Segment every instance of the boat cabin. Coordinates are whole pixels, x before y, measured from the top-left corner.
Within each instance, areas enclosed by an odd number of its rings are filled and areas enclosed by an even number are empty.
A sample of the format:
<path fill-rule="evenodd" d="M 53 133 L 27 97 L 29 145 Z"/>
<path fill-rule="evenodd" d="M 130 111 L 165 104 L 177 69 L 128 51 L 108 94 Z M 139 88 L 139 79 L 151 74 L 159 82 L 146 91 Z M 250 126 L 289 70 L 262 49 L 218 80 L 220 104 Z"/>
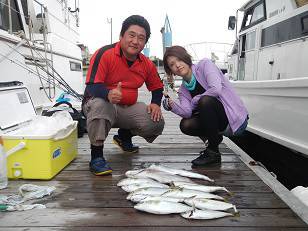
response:
<path fill-rule="evenodd" d="M 233 80 L 243 80 L 247 81 L 258 80 L 272 80 L 281 79 L 300 78 L 308 75 L 308 66 L 304 63 L 308 58 L 308 0 L 281 0 L 277 1 L 265 0 L 250 0 L 238 10 L 237 15 L 229 18 L 229 30 L 239 26 L 237 39 L 230 55 L 228 68 L 228 72 Z M 240 24 L 239 20 L 240 16 L 242 20 Z"/>

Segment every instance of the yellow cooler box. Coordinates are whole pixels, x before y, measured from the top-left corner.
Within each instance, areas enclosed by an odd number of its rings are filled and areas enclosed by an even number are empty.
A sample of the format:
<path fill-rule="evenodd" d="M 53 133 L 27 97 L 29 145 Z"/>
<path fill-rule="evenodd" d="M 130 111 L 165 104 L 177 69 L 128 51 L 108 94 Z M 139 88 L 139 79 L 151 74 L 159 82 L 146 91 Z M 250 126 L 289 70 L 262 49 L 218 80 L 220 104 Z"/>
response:
<path fill-rule="evenodd" d="M 54 122 L 57 118 L 37 116 L 27 88 L 23 87 L 13 87 L 9 88 L 0 88 L 0 123 L 1 131 L 4 142 L 4 147 L 8 155 L 7 162 L 8 178 L 38 179 L 50 179 L 58 173 L 77 156 L 77 121 L 72 120 L 65 124 L 63 122 L 63 127 L 52 126 L 47 132 L 40 131 L 40 127 L 36 128 L 36 122 L 40 123 L 43 121 L 45 126 L 49 126 L 50 121 Z M 34 123 L 34 129 L 31 127 Z M 61 125 L 62 121 L 58 121 Z"/>

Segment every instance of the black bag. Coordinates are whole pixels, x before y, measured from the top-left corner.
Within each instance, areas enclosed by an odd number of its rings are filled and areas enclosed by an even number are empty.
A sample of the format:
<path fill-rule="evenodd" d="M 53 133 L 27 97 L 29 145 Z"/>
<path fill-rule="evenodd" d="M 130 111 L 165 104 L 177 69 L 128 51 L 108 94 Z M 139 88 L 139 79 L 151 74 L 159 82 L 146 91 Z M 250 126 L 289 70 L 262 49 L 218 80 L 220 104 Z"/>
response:
<path fill-rule="evenodd" d="M 62 111 L 63 111 L 63 108 L 59 107 L 61 105 L 65 105 L 69 106 L 69 110 L 67 110 L 70 114 L 73 120 L 78 121 L 78 127 L 77 125 L 78 133 L 78 138 L 84 137 L 83 136 L 86 131 L 86 119 L 82 112 L 78 112 L 72 105 L 71 103 L 64 101 L 63 102 L 59 102 L 54 105 L 53 107 L 46 111 L 43 111 L 42 115 L 45 116 L 52 116 L 55 112 Z"/>

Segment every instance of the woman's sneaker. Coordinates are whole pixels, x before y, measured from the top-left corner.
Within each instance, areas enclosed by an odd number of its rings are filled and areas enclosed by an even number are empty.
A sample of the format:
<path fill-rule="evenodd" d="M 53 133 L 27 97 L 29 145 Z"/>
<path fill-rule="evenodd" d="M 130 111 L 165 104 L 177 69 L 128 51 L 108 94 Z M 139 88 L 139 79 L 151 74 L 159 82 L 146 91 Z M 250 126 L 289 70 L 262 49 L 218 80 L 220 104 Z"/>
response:
<path fill-rule="evenodd" d="M 217 164 L 221 163 L 221 154 L 218 152 L 212 151 L 212 150 L 207 148 L 207 149 L 204 150 L 200 152 L 200 156 L 192 161 L 192 164 L 196 166 L 204 166 L 213 164 Z"/>
<path fill-rule="evenodd" d="M 103 157 L 98 157 L 90 161 L 89 166 L 91 172 L 95 175 L 108 175 L 112 173 L 112 169 L 111 168 L 107 162 Z"/>
<path fill-rule="evenodd" d="M 139 147 L 134 145 L 133 144 L 130 138 L 130 141 L 125 141 L 118 136 L 120 135 L 114 135 L 113 138 L 113 143 L 120 147 L 124 152 L 135 153 L 139 151 Z"/>

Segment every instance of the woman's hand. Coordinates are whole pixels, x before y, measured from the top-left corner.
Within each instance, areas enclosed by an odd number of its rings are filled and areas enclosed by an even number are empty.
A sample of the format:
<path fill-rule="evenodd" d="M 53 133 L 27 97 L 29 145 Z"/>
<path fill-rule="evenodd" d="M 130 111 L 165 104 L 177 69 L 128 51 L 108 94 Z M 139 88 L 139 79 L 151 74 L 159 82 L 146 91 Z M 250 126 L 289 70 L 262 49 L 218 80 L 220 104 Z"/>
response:
<path fill-rule="evenodd" d="M 165 97 L 162 102 L 163 104 L 164 109 L 168 111 L 170 111 L 172 108 L 173 101 L 172 100 L 166 92 L 163 92 L 164 97 Z"/>
<path fill-rule="evenodd" d="M 171 98 L 167 98 L 163 99 L 162 103 L 165 110 L 170 111 L 172 109 L 172 105 L 173 101 L 172 102 Z"/>

